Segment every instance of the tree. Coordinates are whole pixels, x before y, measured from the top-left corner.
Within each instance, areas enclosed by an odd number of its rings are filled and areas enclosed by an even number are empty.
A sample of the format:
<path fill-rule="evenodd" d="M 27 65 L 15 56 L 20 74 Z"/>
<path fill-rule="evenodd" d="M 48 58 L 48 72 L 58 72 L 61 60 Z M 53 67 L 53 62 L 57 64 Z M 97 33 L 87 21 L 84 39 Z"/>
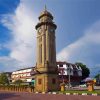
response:
<path fill-rule="evenodd" d="M 99 73 L 94 77 L 96 80 L 96 85 L 100 85 L 100 74 Z"/>
<path fill-rule="evenodd" d="M 17 80 L 13 83 L 20 86 L 21 84 L 22 82 L 23 84 L 23 81 L 19 79 Z"/>
<path fill-rule="evenodd" d="M 99 79 L 100 78 L 100 74 L 98 74 L 94 77 L 97 79 Z"/>
<path fill-rule="evenodd" d="M 8 85 L 9 83 L 8 77 L 7 77 L 5 73 L 1 73 L 0 76 L 0 84 L 4 85 Z"/>
<path fill-rule="evenodd" d="M 76 65 L 81 67 L 82 69 L 82 79 L 84 79 L 88 77 L 89 77 L 90 71 L 88 67 L 82 63 L 78 62 L 77 61 Z"/>

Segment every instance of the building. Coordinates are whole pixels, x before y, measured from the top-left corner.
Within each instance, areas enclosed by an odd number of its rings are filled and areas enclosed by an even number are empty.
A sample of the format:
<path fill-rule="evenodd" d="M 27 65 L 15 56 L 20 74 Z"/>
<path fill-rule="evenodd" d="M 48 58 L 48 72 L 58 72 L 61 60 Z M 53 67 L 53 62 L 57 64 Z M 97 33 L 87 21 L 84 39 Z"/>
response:
<path fill-rule="evenodd" d="M 43 12 L 42 10 L 42 12 L 39 17 L 39 22 L 36 26 L 35 29 L 36 27 L 37 33 L 37 62 L 35 70 L 37 71 L 37 72 L 35 76 L 35 91 L 41 92 L 45 91 L 46 92 L 51 91 L 58 90 L 58 76 L 56 62 L 56 50 L 55 35 L 55 31 L 57 27 L 56 25 L 53 21 L 53 17 L 51 13 L 47 11 L 46 6 Z"/>
<path fill-rule="evenodd" d="M 29 68 L 18 70 L 12 73 L 12 80 L 14 81 L 20 79 L 24 81 L 25 82 L 33 82 L 31 81 L 35 80 L 35 91 L 40 92 L 45 92 L 57 90 L 59 89 L 59 83 L 62 82 L 62 77 L 64 82 L 68 83 L 68 74 L 70 77 L 70 82 L 79 82 L 81 78 L 81 68 L 73 64 L 62 62 L 57 62 L 56 64 L 56 48 L 55 35 L 55 31 L 57 27 L 55 23 L 53 21 L 53 17 L 51 13 L 47 11 L 46 7 L 44 11 L 43 10 L 39 17 L 39 22 L 36 26 L 37 34 L 37 58 L 36 67 Z M 70 74 L 69 73 L 68 70 L 69 67 L 70 69 Z M 58 73 L 59 71 L 59 75 Z"/>
<path fill-rule="evenodd" d="M 17 70 L 13 72 L 12 71 L 11 79 L 12 77 L 12 82 L 15 82 L 17 80 L 21 80 L 26 83 L 30 83 L 34 82 L 34 74 L 33 76 L 34 72 L 35 74 L 34 67 L 28 67 L 30 68 L 25 68 L 18 70 Z"/>
<path fill-rule="evenodd" d="M 79 84 L 79 83 L 81 80 L 82 75 L 82 71 L 81 67 L 78 66 L 74 64 L 66 62 L 56 62 L 56 63 L 58 70 L 58 80 L 59 84 L 63 82 L 65 82 L 67 85 L 69 81 L 69 74 L 70 76 L 70 80 L 71 84 Z M 26 68 L 20 69 L 11 73 L 13 74 L 9 76 L 12 78 L 8 78 L 13 82 L 20 79 L 21 80 L 24 82 L 29 83 L 35 82 L 35 74 L 40 73 L 40 74 L 42 73 L 35 69 L 37 68 L 34 67 L 28 67 L 30 68 Z M 70 68 L 70 71 L 67 69 Z"/>
<path fill-rule="evenodd" d="M 71 85 L 75 85 L 80 83 L 82 76 L 82 71 L 81 67 L 71 63 L 63 62 L 57 62 L 57 64 L 59 72 L 59 79 L 60 83 L 65 82 L 63 83 L 69 84 L 69 81 Z"/>

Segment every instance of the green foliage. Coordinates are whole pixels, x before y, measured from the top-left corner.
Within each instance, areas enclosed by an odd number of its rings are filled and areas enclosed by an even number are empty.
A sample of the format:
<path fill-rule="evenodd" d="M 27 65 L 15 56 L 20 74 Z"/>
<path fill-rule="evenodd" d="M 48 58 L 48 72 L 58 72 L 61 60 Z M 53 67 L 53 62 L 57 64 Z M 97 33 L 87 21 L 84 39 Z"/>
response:
<path fill-rule="evenodd" d="M 83 93 L 87 93 L 89 95 L 93 93 L 95 94 L 96 93 L 100 95 L 100 90 L 89 91 L 85 90 L 67 90 L 63 92 L 61 92 L 61 91 L 57 93 L 69 93 L 74 94 L 72 93 L 77 93 L 81 95 Z"/>
<path fill-rule="evenodd" d="M 20 80 L 17 80 L 13 83 L 19 86 L 22 85 L 20 84 L 24 82 L 23 81 L 19 79 Z"/>
<path fill-rule="evenodd" d="M 32 89 L 35 87 L 31 85 L 27 86 Z"/>
<path fill-rule="evenodd" d="M 1 73 L 0 76 L 0 84 L 5 85 L 9 85 L 9 81 L 8 78 L 5 73 Z"/>
<path fill-rule="evenodd" d="M 84 79 L 88 77 L 89 77 L 90 71 L 88 67 L 82 63 L 79 62 L 75 64 L 79 66 L 82 68 L 82 79 Z"/>
<path fill-rule="evenodd" d="M 100 78 L 100 74 L 98 74 L 94 77 L 97 79 L 99 79 Z"/>

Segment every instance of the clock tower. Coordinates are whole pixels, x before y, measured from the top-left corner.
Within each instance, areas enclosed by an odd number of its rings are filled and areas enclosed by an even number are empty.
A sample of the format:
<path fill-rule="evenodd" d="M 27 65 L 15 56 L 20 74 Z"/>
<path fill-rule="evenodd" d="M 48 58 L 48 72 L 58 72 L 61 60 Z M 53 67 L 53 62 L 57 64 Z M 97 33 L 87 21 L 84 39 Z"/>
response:
<path fill-rule="evenodd" d="M 35 29 L 36 27 L 37 33 L 37 57 L 36 72 L 37 72 L 35 76 L 35 91 L 42 92 L 44 91 L 45 92 L 51 91 L 58 90 L 58 74 L 56 62 L 56 48 L 55 35 L 55 31 L 57 27 L 55 23 L 53 21 L 53 17 L 51 13 L 46 10 L 46 6 L 45 9 L 40 15 L 39 18 L 39 22 L 36 26 Z"/>

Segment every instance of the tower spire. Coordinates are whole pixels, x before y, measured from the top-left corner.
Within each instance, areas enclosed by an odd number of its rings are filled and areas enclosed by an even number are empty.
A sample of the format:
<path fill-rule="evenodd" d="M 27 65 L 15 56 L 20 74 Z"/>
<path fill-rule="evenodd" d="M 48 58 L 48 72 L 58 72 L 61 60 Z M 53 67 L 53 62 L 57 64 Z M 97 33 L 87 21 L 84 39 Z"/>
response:
<path fill-rule="evenodd" d="M 47 10 L 46 3 L 45 5 L 45 12 Z"/>

